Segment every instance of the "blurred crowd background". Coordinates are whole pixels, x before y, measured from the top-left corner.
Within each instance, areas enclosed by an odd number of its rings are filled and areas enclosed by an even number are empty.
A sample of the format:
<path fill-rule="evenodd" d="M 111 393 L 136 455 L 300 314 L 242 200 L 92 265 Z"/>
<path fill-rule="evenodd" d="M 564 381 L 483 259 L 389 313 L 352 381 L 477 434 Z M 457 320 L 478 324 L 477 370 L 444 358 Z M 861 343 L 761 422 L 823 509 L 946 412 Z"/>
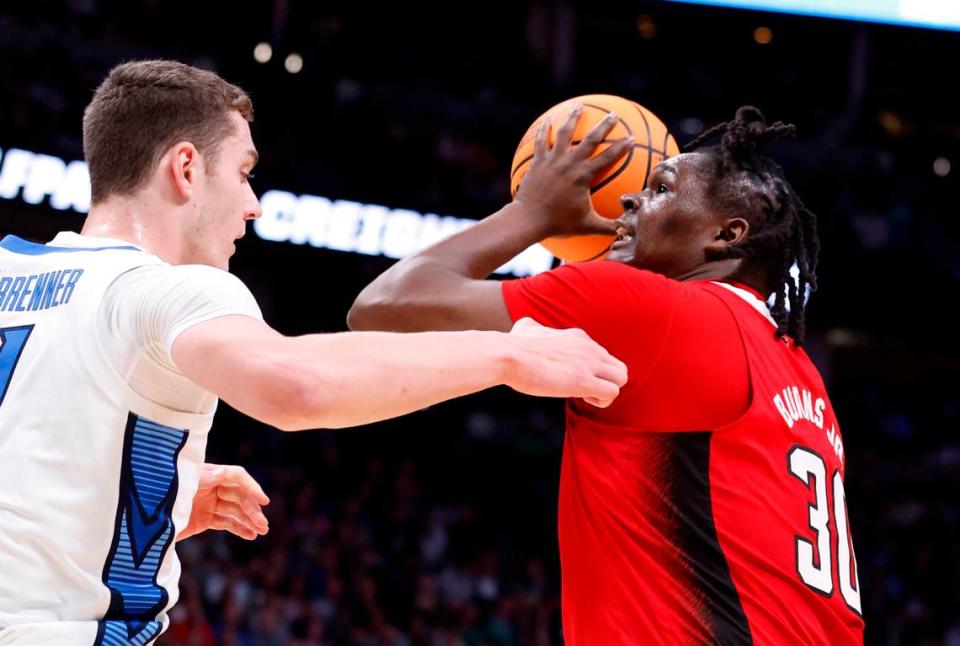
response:
<path fill-rule="evenodd" d="M 798 137 L 773 151 L 822 227 L 821 287 L 809 307 L 810 351 L 828 384 L 844 432 L 849 507 L 870 644 L 960 644 L 960 352 L 951 340 L 960 275 L 960 220 L 957 216 L 960 122 L 952 70 L 960 56 L 960 33 L 648 1 L 479 3 L 413 6 L 271 0 L 238 3 L 173 0 L 37 0 L 0 7 L 0 149 L 21 148 L 70 160 L 82 159 L 81 114 L 93 90 L 113 64 L 138 58 L 173 58 L 214 70 L 249 91 L 255 103 L 254 135 L 262 158 L 253 184 L 258 193 L 271 188 L 472 218 L 493 212 L 509 199 L 507 174 L 514 148 L 533 118 L 559 100 L 590 92 L 628 96 L 659 114 L 681 144 L 746 103 L 798 127 Z M 562 435 L 562 404 L 496 390 L 364 429 L 287 435 L 270 431 L 223 406 L 210 441 L 209 460 L 246 465 L 270 494 L 270 535 L 253 543 L 214 533 L 179 544 L 184 566 L 181 602 L 161 643 L 192 645 L 560 645 L 556 502 Z M 232 268 L 252 287 L 270 324 L 287 333 L 343 330 L 345 313 L 356 293 L 391 262 L 387 259 L 265 241 L 248 234 Z M 0 199 L 0 232 L 46 241 L 60 229 L 80 229 L 82 215 L 14 199 Z"/>

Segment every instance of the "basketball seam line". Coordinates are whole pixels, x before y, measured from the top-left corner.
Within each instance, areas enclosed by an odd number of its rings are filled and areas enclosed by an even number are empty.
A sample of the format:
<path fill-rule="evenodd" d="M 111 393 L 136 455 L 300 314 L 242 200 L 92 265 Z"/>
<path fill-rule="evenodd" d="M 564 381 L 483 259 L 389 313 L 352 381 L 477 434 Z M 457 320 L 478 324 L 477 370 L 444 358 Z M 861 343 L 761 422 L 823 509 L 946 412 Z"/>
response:
<path fill-rule="evenodd" d="M 632 147 L 624 160 L 623 164 L 614 172 L 597 184 L 597 185 L 590 188 L 590 192 L 591 196 L 594 192 L 598 191 L 611 182 L 623 172 L 628 166 L 633 158 L 634 152 Z"/>
<path fill-rule="evenodd" d="M 618 123 L 622 124 L 627 132 L 627 136 L 633 135 L 633 132 L 629 125 L 623 118 L 618 115 L 617 117 Z M 592 108 L 602 112 L 610 113 L 612 110 L 593 104 L 583 103 L 582 106 Z M 519 168 L 530 159 L 534 156 L 532 154 L 530 157 L 521 161 L 510 175 L 511 183 L 514 176 Z M 632 149 L 623 166 L 615 172 L 613 176 L 620 174 L 632 157 Z M 647 141 L 650 142 L 650 129 L 647 125 Z M 581 143 L 582 139 L 578 141 L 571 141 L 571 144 Z M 648 166 L 652 154 L 648 152 Z M 607 143 L 608 139 L 604 139 L 599 143 Z M 609 140 L 613 142 L 618 140 Z"/>
<path fill-rule="evenodd" d="M 644 122 L 647 132 L 647 141 L 651 141 L 651 134 L 650 127 L 643 109 L 637 103 L 631 103 L 641 116 Z M 643 182 L 640 186 L 642 191 L 646 186 L 651 168 L 652 156 L 652 150 L 648 147 L 648 159 Z"/>
<path fill-rule="evenodd" d="M 608 244 L 605 248 L 595 255 L 591 257 L 581 261 L 575 261 L 578 262 L 589 262 L 595 260 L 601 256 L 609 252 L 613 245 L 616 240 L 615 240 Z"/>
<path fill-rule="evenodd" d="M 661 155 L 665 158 L 670 158 L 666 150 L 660 150 L 646 144 L 635 143 L 631 147 L 631 149 L 642 148 L 646 150 L 651 154 L 648 157 L 655 153 Z M 531 160 L 534 155 L 530 155 L 519 162 L 510 175 L 511 180 L 521 168 Z M 619 140 L 604 140 L 599 143 L 613 143 Z M 579 143 L 579 141 L 570 143 Z M 667 135 L 669 138 L 669 131 Z"/>

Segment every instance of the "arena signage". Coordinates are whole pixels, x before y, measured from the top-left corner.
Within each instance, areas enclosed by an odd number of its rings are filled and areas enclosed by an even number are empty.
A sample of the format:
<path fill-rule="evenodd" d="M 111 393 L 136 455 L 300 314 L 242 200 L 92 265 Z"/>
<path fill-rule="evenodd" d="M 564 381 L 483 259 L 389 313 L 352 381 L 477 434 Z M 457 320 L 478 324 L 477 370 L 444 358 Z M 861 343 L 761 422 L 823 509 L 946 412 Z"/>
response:
<path fill-rule="evenodd" d="M 442 216 L 410 210 L 271 189 L 264 192 L 260 198 L 263 215 L 253 225 L 253 233 L 263 240 L 399 259 L 471 225 L 475 220 L 450 216 Z M 55 156 L 14 148 L 0 151 L 0 199 L 19 200 L 37 206 L 46 200 L 53 209 L 86 213 L 90 207 L 90 190 L 87 164 L 82 161 L 67 162 Z M 534 245 L 499 269 L 497 273 L 527 276 L 550 269 L 554 257 L 540 245 Z"/>

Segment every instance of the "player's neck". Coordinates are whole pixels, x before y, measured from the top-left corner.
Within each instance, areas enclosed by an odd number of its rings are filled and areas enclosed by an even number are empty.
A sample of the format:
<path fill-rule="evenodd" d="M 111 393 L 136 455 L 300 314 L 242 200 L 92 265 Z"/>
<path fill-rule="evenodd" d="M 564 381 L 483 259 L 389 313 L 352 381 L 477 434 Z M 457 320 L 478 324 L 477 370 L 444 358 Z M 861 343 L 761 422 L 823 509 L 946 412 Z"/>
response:
<path fill-rule="evenodd" d="M 728 280 L 737 274 L 741 263 L 740 259 L 726 259 L 722 260 L 710 261 L 701 264 L 688 271 L 673 277 L 678 281 Z"/>
<path fill-rule="evenodd" d="M 726 260 L 710 261 L 674 278 L 681 281 L 696 280 L 722 281 L 745 287 L 754 292 L 763 301 L 770 292 L 761 274 L 757 272 L 744 271 L 741 259 L 724 259 Z"/>
<path fill-rule="evenodd" d="M 166 218 L 157 213 L 157 209 L 146 200 L 134 196 L 129 198 L 111 197 L 92 206 L 84 223 L 81 234 L 86 236 L 110 238 L 130 242 L 142 248 L 172 264 L 177 264 L 179 260 L 179 234 L 170 227 L 177 220 L 168 213 Z"/>

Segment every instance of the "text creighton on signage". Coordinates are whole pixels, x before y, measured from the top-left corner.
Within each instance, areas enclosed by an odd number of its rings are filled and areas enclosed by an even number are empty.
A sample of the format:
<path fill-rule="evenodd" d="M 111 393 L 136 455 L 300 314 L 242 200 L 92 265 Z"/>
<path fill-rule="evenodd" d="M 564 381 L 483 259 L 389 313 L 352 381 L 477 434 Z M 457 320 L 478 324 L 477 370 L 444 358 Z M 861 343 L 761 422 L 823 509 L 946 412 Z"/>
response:
<path fill-rule="evenodd" d="M 263 239 L 322 247 L 371 255 L 381 255 L 397 259 L 402 258 L 473 224 L 474 220 L 431 214 L 422 214 L 415 211 L 307 195 L 296 195 L 285 191 L 269 190 L 261 198 L 262 216 L 254 222 L 254 232 Z M 553 258 L 549 252 L 538 244 L 529 248 L 499 269 L 497 273 L 509 273 L 520 276 L 531 275 L 550 269 Z"/>

